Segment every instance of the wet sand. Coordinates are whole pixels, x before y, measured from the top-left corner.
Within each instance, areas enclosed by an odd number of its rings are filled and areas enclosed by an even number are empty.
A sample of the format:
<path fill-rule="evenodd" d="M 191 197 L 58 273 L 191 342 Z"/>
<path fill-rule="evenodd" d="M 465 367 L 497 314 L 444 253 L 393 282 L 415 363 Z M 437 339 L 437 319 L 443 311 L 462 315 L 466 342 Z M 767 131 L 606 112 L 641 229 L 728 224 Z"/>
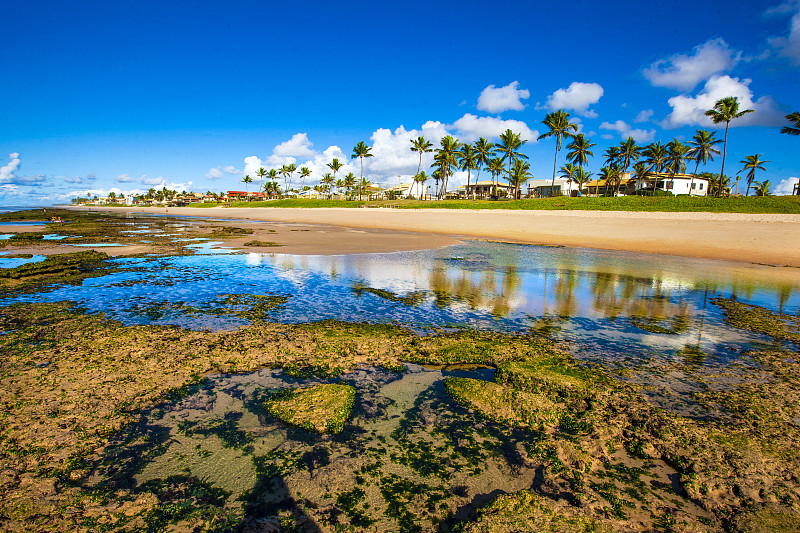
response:
<path fill-rule="evenodd" d="M 312 246 L 317 254 L 387 251 L 408 249 L 408 241 L 414 242 L 418 248 L 443 246 L 442 236 L 477 238 L 529 244 L 561 245 L 710 259 L 719 259 L 770 265 L 800 267 L 800 215 L 772 214 L 627 212 L 597 211 L 552 211 L 401 209 L 294 208 L 290 209 L 268 208 L 105 208 L 92 206 L 85 209 L 259 221 L 317 224 L 352 229 L 386 230 L 399 233 L 379 233 L 353 242 L 350 232 L 331 232 L 327 239 Z M 280 252 L 295 253 L 287 247 Z"/>

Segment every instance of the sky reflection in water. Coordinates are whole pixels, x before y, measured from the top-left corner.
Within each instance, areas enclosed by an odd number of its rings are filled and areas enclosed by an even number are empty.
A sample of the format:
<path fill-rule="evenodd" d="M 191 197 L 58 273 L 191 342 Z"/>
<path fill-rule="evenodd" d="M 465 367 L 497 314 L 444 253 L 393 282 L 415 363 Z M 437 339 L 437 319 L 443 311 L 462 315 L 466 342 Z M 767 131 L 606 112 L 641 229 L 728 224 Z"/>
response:
<path fill-rule="evenodd" d="M 438 250 L 338 256 L 298 256 L 279 254 L 216 254 L 204 243 L 199 246 L 200 255 L 152 259 L 118 259 L 134 270 L 85 280 L 82 286 L 67 286 L 35 295 L 19 297 L 16 301 L 49 301 L 72 300 L 92 311 L 103 311 L 127 324 L 175 324 L 195 329 L 230 329 L 247 321 L 233 315 L 219 315 L 227 294 L 281 294 L 291 298 L 272 318 L 288 324 L 326 319 L 398 323 L 423 332 L 435 327 L 464 327 L 522 332 L 533 328 L 553 334 L 557 338 L 578 341 L 589 352 L 610 357 L 684 354 L 702 352 L 717 362 L 738 355 L 743 348 L 768 342 L 766 338 L 726 326 L 718 309 L 707 301 L 717 295 L 731 296 L 775 310 L 797 314 L 800 301 L 800 287 L 775 283 L 764 277 L 767 267 L 606 251 L 479 242 L 471 242 Z M 649 333 L 636 325 L 659 325 L 678 334 Z"/>

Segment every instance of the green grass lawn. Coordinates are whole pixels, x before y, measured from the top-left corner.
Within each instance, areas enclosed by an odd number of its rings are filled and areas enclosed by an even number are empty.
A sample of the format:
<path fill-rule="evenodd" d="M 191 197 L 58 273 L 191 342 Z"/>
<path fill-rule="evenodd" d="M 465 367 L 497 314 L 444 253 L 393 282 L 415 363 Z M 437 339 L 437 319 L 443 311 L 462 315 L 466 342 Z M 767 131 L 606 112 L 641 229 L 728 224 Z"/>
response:
<path fill-rule="evenodd" d="M 616 211 L 684 212 L 755 213 L 777 213 L 800 214 L 800 196 L 737 197 L 719 198 L 682 196 L 674 197 L 651 197 L 629 196 L 625 197 L 576 198 L 568 197 L 559 197 L 540 199 L 506 200 L 493 201 L 489 200 L 458 200 L 436 201 L 401 200 L 366 202 L 360 201 L 292 199 L 256 202 L 233 202 L 232 207 L 316 208 L 333 207 L 355 208 L 364 205 L 371 207 L 391 207 L 409 209 L 430 208 L 453 209 L 504 209 L 527 210 L 583 210 Z M 213 207 L 218 204 L 191 204 L 190 207 Z"/>

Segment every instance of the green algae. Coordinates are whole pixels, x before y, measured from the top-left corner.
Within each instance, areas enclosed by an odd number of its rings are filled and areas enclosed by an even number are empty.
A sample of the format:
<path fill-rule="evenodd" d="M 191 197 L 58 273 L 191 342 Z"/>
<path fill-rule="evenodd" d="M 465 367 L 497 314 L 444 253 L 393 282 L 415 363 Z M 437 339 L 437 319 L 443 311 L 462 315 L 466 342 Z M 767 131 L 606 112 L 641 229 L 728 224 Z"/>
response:
<path fill-rule="evenodd" d="M 280 247 L 285 245 L 276 242 L 268 241 L 253 240 L 243 243 L 244 246 L 251 247 Z"/>
<path fill-rule="evenodd" d="M 426 294 L 424 291 L 414 291 L 402 296 L 390 291 L 366 286 L 358 284 L 355 284 L 351 289 L 353 293 L 360 297 L 364 294 L 372 294 L 388 301 L 395 302 L 412 307 L 416 307 L 424 301 Z"/>
<path fill-rule="evenodd" d="M 276 391 L 263 404 L 265 410 L 288 424 L 318 433 L 337 433 L 343 430 L 345 420 L 350 416 L 355 396 L 355 390 L 352 386 L 341 384 L 323 384 L 315 386 Z"/>
<path fill-rule="evenodd" d="M 724 314 L 726 322 L 735 327 L 751 330 L 778 339 L 800 344 L 800 316 L 796 316 L 774 312 L 759 306 L 744 303 L 733 299 L 721 298 L 712 298 L 711 303 L 721 308 Z"/>

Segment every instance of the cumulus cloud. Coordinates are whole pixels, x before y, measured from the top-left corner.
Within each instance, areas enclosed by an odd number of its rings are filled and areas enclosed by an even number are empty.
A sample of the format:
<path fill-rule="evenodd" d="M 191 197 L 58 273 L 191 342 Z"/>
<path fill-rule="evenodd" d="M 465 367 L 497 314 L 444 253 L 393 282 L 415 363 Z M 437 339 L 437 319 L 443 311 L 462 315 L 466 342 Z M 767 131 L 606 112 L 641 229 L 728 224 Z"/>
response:
<path fill-rule="evenodd" d="M 69 177 L 69 176 L 64 178 L 64 182 L 72 184 L 92 183 L 96 180 L 96 176 L 94 173 L 90 173 L 83 177 L 79 176 Z"/>
<path fill-rule="evenodd" d="M 751 109 L 756 111 L 731 122 L 731 126 L 750 126 L 754 125 L 769 126 L 783 125 L 784 114 L 781 110 L 779 105 L 771 96 L 766 96 L 756 99 L 749 87 L 751 79 L 745 79 L 733 78 L 727 75 L 713 77 L 705 83 L 703 90 L 695 96 L 685 95 L 678 95 L 667 100 L 673 111 L 662 121 L 661 126 L 668 129 L 694 125 L 706 127 L 716 127 L 709 118 L 704 115 L 705 111 L 713 108 L 717 101 L 726 97 L 738 97 L 740 110 Z"/>
<path fill-rule="evenodd" d="M 655 129 L 646 130 L 637 128 L 635 129 L 625 122 L 626 121 L 618 120 L 613 123 L 603 122 L 600 126 L 601 129 L 616 131 L 620 134 L 620 138 L 625 139 L 628 137 L 632 137 L 637 143 L 646 143 L 651 142 L 654 138 L 656 133 Z M 603 138 L 612 138 L 609 136 L 605 136 L 604 134 Z"/>
<path fill-rule="evenodd" d="M 666 59 L 658 60 L 643 70 L 643 75 L 652 85 L 687 91 L 694 89 L 700 82 L 708 79 L 712 76 L 731 69 L 740 60 L 740 54 L 733 51 L 723 39 L 715 38 L 695 47 L 692 54 L 677 54 Z"/>
<path fill-rule="evenodd" d="M 118 175 L 115 179 L 116 182 L 123 183 L 128 183 L 136 181 L 133 177 L 126 173 L 127 174 L 122 174 Z"/>
<path fill-rule="evenodd" d="M 548 97 L 543 107 L 552 111 L 562 109 L 574 111 L 578 114 L 591 118 L 597 118 L 597 113 L 589 109 L 590 106 L 598 102 L 605 92 L 602 86 L 596 83 L 591 83 L 573 82 L 566 88 L 560 88 Z"/>
<path fill-rule="evenodd" d="M 776 185 L 774 189 L 773 194 L 778 195 L 790 195 L 793 193 L 794 187 L 800 180 L 800 178 L 796 177 L 791 177 L 784 179 Z"/>
<path fill-rule="evenodd" d="M 478 98 L 477 109 L 491 113 L 500 113 L 507 110 L 514 110 L 521 111 L 526 107 L 521 100 L 529 98 L 530 92 L 526 89 L 519 89 L 519 81 L 513 81 L 509 85 L 501 87 L 495 87 L 495 85 L 490 85 L 483 90 Z"/>
<path fill-rule="evenodd" d="M 520 134 L 523 140 L 527 140 L 532 143 L 535 143 L 538 136 L 538 131 L 532 131 L 525 122 L 517 120 L 504 120 L 497 117 L 479 117 L 468 113 L 453 123 L 453 127 L 457 130 L 459 139 L 470 143 L 479 137 L 496 138 L 507 129 L 511 129 L 515 133 Z"/>
<path fill-rule="evenodd" d="M 768 43 L 782 55 L 788 58 L 795 65 L 800 65 L 800 1 L 791 1 L 777 6 L 768 12 L 768 14 L 793 13 L 790 23 L 789 32 L 787 36 L 778 36 L 768 39 Z"/>
<path fill-rule="evenodd" d="M 273 150 L 274 155 L 281 157 L 293 156 L 297 158 L 313 158 L 317 153 L 312 148 L 313 144 L 308 139 L 307 133 L 297 133 L 288 140 L 275 146 Z"/>
<path fill-rule="evenodd" d="M 149 177 L 143 174 L 139 182 L 145 185 L 164 187 L 167 181 L 161 176 L 157 177 Z"/>
<path fill-rule="evenodd" d="M 19 152 L 9 153 L 9 163 L 0 168 L 0 184 L 18 185 L 27 186 L 41 185 L 46 182 L 47 177 L 43 175 L 25 176 L 19 176 L 17 173 L 21 166 L 21 160 Z"/>
<path fill-rule="evenodd" d="M 652 117 L 655 111 L 651 109 L 646 109 L 648 110 L 643 110 L 639 112 L 634 120 L 636 123 L 649 121 Z"/>

